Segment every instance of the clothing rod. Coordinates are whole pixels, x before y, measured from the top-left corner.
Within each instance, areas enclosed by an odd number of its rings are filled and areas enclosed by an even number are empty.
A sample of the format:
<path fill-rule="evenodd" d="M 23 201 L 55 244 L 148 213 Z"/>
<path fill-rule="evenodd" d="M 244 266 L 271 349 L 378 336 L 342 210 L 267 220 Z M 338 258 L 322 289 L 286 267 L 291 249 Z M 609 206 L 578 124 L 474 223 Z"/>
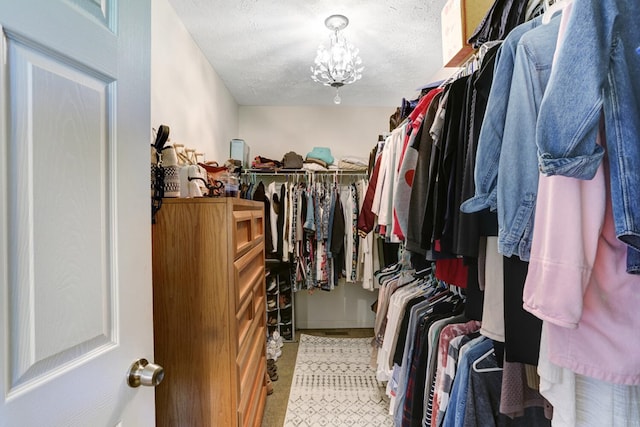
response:
<path fill-rule="evenodd" d="M 333 170 L 321 171 L 297 170 L 275 171 L 244 170 L 241 175 L 255 175 L 266 176 L 289 175 L 311 175 L 315 174 L 328 175 L 334 175 L 357 176 L 368 176 L 368 171 L 337 171 Z"/>

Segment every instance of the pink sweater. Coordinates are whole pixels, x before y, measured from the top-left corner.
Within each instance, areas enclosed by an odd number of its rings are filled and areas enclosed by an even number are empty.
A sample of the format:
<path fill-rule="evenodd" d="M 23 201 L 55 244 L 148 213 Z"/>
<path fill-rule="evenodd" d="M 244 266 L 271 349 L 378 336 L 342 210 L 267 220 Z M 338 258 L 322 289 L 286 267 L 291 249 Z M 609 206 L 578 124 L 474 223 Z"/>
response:
<path fill-rule="evenodd" d="M 640 276 L 626 274 L 626 246 L 615 237 L 609 190 L 608 161 L 606 157 L 593 180 L 585 181 L 558 176 L 540 176 L 531 257 L 523 296 L 524 308 L 547 323 L 549 344 L 548 355 L 551 362 L 579 374 L 613 383 L 633 385 L 640 383 Z"/>

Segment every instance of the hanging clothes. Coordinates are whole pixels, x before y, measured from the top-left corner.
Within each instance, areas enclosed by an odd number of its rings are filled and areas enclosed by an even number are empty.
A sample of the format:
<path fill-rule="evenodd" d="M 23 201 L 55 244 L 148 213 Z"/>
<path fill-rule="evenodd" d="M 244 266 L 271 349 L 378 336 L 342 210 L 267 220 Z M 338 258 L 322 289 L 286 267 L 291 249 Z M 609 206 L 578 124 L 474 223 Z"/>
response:
<path fill-rule="evenodd" d="M 375 248 L 371 239 L 358 234 L 357 225 L 363 197 L 369 181 L 356 173 L 350 173 L 340 178 L 336 175 L 309 176 L 308 183 L 305 175 L 286 176 L 286 182 L 280 184 L 272 181 L 266 187 L 262 181 L 256 185 L 255 198 L 265 203 L 265 242 L 267 256 L 291 263 L 291 281 L 295 290 L 305 289 L 309 290 L 320 289 L 329 291 L 335 288 L 341 278 L 350 283 L 362 282 L 364 289 L 376 289 L 371 276 L 378 265 L 373 259 Z M 358 179 L 349 178 L 351 174 Z M 328 178 L 334 178 L 331 183 Z"/>
<path fill-rule="evenodd" d="M 420 141 L 422 137 L 422 125 L 430 105 L 437 94 L 441 93 L 442 89 L 437 88 L 431 91 L 421 99 L 416 107 L 408 117 L 407 135 L 406 136 L 398 167 L 398 178 L 393 192 L 394 196 L 393 204 L 394 214 L 394 233 L 399 239 L 404 240 L 408 232 L 408 220 L 410 213 L 410 200 L 415 176 L 419 158 L 419 153 Z"/>
<path fill-rule="evenodd" d="M 491 93 L 478 147 L 475 177 L 477 195 L 462 204 L 461 209 L 469 213 L 479 211 L 487 207 L 498 212 L 499 252 L 506 256 L 515 255 L 527 262 L 529 258 L 538 174 L 537 149 L 534 132 L 519 132 L 521 128 L 535 129 L 538 109 L 548 82 L 557 38 L 560 20 L 556 18 L 548 25 L 541 26 L 542 16 L 514 32 L 513 41 L 505 40 L 502 46 L 517 45 L 511 73 L 512 78 L 509 87 L 494 86 Z M 511 58 L 505 57 L 505 72 L 511 63 Z M 492 100 L 501 106 L 494 110 Z M 495 120 L 495 128 L 488 124 L 491 120 Z M 502 55 L 497 66 L 502 65 Z M 508 92 L 500 91 L 508 88 Z"/>

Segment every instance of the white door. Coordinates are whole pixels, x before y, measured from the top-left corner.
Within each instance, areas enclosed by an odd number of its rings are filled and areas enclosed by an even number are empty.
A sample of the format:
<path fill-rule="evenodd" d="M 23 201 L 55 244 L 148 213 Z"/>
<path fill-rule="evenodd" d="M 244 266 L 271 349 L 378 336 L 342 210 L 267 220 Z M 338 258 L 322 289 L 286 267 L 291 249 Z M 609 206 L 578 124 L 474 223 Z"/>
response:
<path fill-rule="evenodd" d="M 154 389 L 150 387 L 128 387 L 125 373 L 136 358 L 153 359 L 149 176 L 150 110 L 150 0 L 0 0 L 0 427 L 61 426 L 154 426 Z"/>

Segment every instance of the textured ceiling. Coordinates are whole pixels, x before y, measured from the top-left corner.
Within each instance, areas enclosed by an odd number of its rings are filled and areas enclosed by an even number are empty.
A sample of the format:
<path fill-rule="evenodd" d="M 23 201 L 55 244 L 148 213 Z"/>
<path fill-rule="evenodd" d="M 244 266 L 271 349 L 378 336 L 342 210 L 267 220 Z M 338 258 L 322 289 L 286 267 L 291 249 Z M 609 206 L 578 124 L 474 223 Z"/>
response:
<path fill-rule="evenodd" d="M 413 99 L 418 95 L 420 87 L 428 83 L 442 71 L 440 15 L 445 0 L 424 1 L 404 0 L 169 0 L 180 19 L 240 105 L 280 106 L 333 105 L 334 89 L 314 82 L 310 77 L 310 69 L 319 44 L 328 45 L 329 31 L 324 25 L 325 17 L 334 14 L 345 14 L 351 22 L 344 32 L 347 39 L 358 48 L 365 68 L 361 80 L 341 89 L 342 104 L 350 106 L 399 106 L 403 98 Z"/>

